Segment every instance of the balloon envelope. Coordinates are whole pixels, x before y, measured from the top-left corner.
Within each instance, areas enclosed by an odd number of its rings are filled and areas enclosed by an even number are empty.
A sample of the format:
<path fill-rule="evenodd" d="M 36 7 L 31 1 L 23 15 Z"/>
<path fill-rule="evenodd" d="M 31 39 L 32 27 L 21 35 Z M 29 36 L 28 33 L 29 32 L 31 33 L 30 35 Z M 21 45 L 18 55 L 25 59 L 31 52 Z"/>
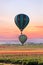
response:
<path fill-rule="evenodd" d="M 19 36 L 19 40 L 22 44 L 22 45 L 26 42 L 27 38 L 27 36 L 22 34 L 22 35 Z"/>
<path fill-rule="evenodd" d="M 23 14 L 19 14 L 15 16 L 15 23 L 20 30 L 23 31 L 23 30 L 27 25 L 29 22 L 29 17 L 27 15 Z"/>

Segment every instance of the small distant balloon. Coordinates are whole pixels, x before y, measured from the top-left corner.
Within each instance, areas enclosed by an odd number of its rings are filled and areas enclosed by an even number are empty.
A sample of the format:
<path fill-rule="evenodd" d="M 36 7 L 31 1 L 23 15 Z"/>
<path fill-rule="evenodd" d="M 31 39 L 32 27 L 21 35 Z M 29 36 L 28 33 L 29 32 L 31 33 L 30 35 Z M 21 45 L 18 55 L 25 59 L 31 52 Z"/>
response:
<path fill-rule="evenodd" d="M 22 35 L 19 36 L 19 40 L 22 44 L 22 45 L 26 42 L 27 38 L 27 36 L 22 34 Z"/>
<path fill-rule="evenodd" d="M 29 17 L 25 14 L 20 14 L 16 15 L 14 20 L 15 22 L 15 23 L 20 30 L 21 31 L 21 35 L 19 36 L 19 40 L 23 45 L 26 40 L 27 40 L 27 36 L 22 34 L 22 32 L 27 25 L 28 25 L 29 21 Z"/>

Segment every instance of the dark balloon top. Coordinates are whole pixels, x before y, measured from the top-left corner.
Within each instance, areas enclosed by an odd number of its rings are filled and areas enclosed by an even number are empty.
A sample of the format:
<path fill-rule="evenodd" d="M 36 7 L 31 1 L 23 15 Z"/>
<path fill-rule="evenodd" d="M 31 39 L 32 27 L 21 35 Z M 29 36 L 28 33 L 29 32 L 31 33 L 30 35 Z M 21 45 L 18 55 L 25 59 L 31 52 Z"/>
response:
<path fill-rule="evenodd" d="M 27 15 L 23 14 L 19 14 L 15 16 L 15 23 L 22 32 L 23 30 L 27 25 L 29 22 L 29 17 Z"/>

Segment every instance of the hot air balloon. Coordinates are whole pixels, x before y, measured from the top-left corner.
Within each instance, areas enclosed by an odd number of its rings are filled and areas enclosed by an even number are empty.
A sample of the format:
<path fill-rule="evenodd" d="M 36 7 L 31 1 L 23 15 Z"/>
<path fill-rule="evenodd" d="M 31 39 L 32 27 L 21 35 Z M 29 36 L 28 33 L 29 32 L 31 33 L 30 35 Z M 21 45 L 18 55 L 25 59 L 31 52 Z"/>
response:
<path fill-rule="evenodd" d="M 26 42 L 27 38 L 27 36 L 23 34 L 19 36 L 19 40 L 22 44 L 22 45 Z"/>
<path fill-rule="evenodd" d="M 22 44 L 27 40 L 27 36 L 22 34 L 22 32 L 27 25 L 28 25 L 29 21 L 29 17 L 27 15 L 23 14 L 19 14 L 17 15 L 16 15 L 14 20 L 15 22 L 15 23 L 20 30 L 21 32 L 21 36 L 20 34 L 19 39 Z M 23 39 L 24 39 L 24 40 L 23 41 Z"/>
<path fill-rule="evenodd" d="M 23 14 L 19 14 L 15 16 L 15 23 L 20 30 L 22 32 L 25 27 L 26 27 L 29 22 L 29 17 L 27 15 Z"/>

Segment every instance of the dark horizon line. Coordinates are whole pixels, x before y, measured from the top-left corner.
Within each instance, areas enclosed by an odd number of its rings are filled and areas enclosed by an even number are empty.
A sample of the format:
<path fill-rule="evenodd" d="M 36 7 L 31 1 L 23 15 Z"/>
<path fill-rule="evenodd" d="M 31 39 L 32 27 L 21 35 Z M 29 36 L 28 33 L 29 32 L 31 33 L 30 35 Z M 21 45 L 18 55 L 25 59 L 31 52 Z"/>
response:
<path fill-rule="evenodd" d="M 8 42 L 6 41 L 12 41 L 16 42 L 20 40 L 18 39 L 12 39 L 6 40 L 8 39 L 2 39 L 4 40 L 0 40 L 0 42 L 6 42 L 4 41 Z M 26 40 L 38 39 L 39 41 L 39 39 L 43 39 L 43 38 L 30 38 Z"/>

